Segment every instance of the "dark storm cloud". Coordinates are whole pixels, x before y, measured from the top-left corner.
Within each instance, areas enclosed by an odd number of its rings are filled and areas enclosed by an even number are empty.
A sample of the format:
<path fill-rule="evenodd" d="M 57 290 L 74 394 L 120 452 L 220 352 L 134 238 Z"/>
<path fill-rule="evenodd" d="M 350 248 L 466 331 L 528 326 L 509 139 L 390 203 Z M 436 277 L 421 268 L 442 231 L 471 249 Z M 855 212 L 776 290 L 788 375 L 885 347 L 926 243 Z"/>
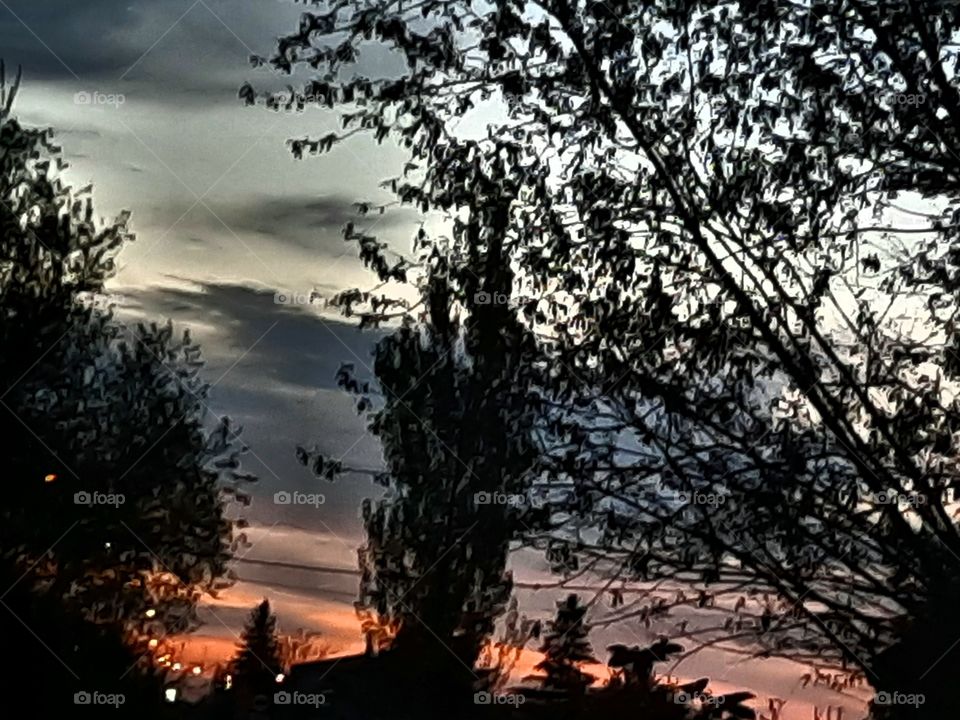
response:
<path fill-rule="evenodd" d="M 162 91 L 179 98 L 195 96 L 197 102 L 210 101 L 209 92 L 234 95 L 248 66 L 247 60 L 252 53 L 269 53 L 278 34 L 294 26 L 298 11 L 293 3 L 244 0 L 84 0 L 75 3 L 60 0 L 5 0 L 0 7 L 0 42 L 7 65 L 23 65 L 27 79 L 35 80 L 103 83 L 105 88 L 122 83 L 146 81 L 151 92 Z"/>
<path fill-rule="evenodd" d="M 328 196 L 324 197 L 303 197 L 261 198 L 254 204 L 244 203 L 232 217 L 244 226 L 262 232 L 275 228 L 284 231 L 302 226 L 317 229 L 339 228 L 349 221 L 354 221 L 359 219 L 356 209 L 351 205 L 352 200 L 345 197 Z"/>
<path fill-rule="evenodd" d="M 123 92 L 132 99 L 148 97 L 173 106 L 222 104 L 229 101 L 236 102 L 239 86 L 248 79 L 263 90 L 279 90 L 291 81 L 296 87 L 310 75 L 304 70 L 282 78 L 267 70 L 254 71 L 249 64 L 250 55 L 271 56 L 278 38 L 296 30 L 302 6 L 293 0 L 17 0 L 5 0 L 0 5 L 0 46 L 8 66 L 23 65 L 26 80 L 68 83 L 72 90 Z M 395 74 L 404 67 L 395 56 L 371 49 L 364 57 L 360 71 L 367 75 Z"/>
<path fill-rule="evenodd" d="M 361 380 L 369 377 L 373 346 L 383 333 L 360 331 L 354 325 L 318 316 L 307 308 L 274 304 L 274 289 L 238 284 L 189 281 L 186 287 L 155 286 L 135 291 L 124 289 L 125 306 L 154 320 L 170 317 L 178 330 L 192 326 L 208 361 L 202 375 L 214 385 L 210 398 L 213 411 L 227 414 L 245 428 L 244 441 L 252 450 L 243 460 L 244 469 L 260 477 L 253 490 L 252 518 L 269 526 L 277 522 L 317 532 L 332 532 L 352 537 L 359 535 L 358 509 L 362 499 L 380 493 L 367 479 L 354 482 L 321 483 L 295 460 L 296 445 L 314 446 L 353 467 L 379 467 L 380 445 L 366 432 L 366 421 L 355 412 L 353 398 L 336 387 L 335 374 L 343 362 L 353 363 Z M 279 490 L 324 493 L 327 502 L 319 508 L 274 505 L 273 494 Z M 212 328 L 220 336 L 214 344 L 203 328 Z"/>
<path fill-rule="evenodd" d="M 5 0 L 6 7 L 0 6 L 0 29 L 5 59 L 10 64 L 22 64 L 31 77 L 54 78 L 72 77 L 74 73 L 81 76 L 119 75 L 123 72 L 126 58 L 131 64 L 136 58 L 133 47 L 125 51 L 122 37 L 143 22 L 145 4 L 139 5 L 121 0 L 88 0 L 66 3 L 56 0 Z"/>
<path fill-rule="evenodd" d="M 244 365 L 256 368 L 256 384 L 263 385 L 265 381 L 310 389 L 336 389 L 334 377 L 342 362 L 352 362 L 361 374 L 367 374 L 363 368 L 372 364 L 372 347 L 383 333 L 360 331 L 355 325 L 329 318 L 320 318 L 310 308 L 277 302 L 276 293 L 290 291 L 255 287 L 242 284 L 204 282 L 189 280 L 191 287 L 156 286 L 124 295 L 135 302 L 150 317 L 171 317 L 177 324 L 214 326 L 222 337 L 217 349 L 218 357 L 210 356 L 211 371 L 215 373 L 224 362 L 228 367 L 239 351 L 245 352 Z M 321 294 L 332 294 L 333 288 L 318 287 Z"/>

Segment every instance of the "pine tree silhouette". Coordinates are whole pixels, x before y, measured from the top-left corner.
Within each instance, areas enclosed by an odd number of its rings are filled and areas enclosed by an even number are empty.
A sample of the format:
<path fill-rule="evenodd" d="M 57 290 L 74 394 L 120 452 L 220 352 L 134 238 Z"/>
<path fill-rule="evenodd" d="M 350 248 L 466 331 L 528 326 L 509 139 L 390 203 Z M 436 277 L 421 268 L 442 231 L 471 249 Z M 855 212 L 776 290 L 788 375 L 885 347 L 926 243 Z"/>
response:
<path fill-rule="evenodd" d="M 233 678 L 233 684 L 237 689 L 254 695 L 270 693 L 275 685 L 277 675 L 282 672 L 283 664 L 276 624 L 276 617 L 271 611 L 269 601 L 265 599 L 253 609 L 241 635 L 241 645 L 230 667 Z"/>
<path fill-rule="evenodd" d="M 566 600 L 557 602 L 558 609 L 555 619 L 548 623 L 548 628 L 541 650 L 546 657 L 534 667 L 545 674 L 539 678 L 545 689 L 558 690 L 570 693 L 582 693 L 596 677 L 581 670 L 579 666 L 585 663 L 598 662 L 593 655 L 593 650 L 588 638 L 588 627 L 583 623 L 588 608 L 580 604 L 577 594 L 570 594 Z"/>

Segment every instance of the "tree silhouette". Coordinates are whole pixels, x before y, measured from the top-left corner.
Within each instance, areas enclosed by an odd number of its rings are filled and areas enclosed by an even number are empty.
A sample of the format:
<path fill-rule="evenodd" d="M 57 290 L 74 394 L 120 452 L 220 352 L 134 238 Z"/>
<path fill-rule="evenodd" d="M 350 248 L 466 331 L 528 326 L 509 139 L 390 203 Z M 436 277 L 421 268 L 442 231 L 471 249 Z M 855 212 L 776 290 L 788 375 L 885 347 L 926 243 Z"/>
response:
<path fill-rule="evenodd" d="M 420 297 L 417 305 L 380 304 L 378 297 L 357 290 L 341 294 L 333 302 L 349 314 L 360 314 L 365 324 L 376 325 L 392 312 L 403 317 L 401 327 L 377 344 L 373 368 L 382 402 L 373 403 L 368 385 L 355 379 L 352 365 L 343 367 L 338 382 L 358 397 L 358 410 L 369 414 L 371 431 L 382 441 L 386 472 L 341 467 L 314 451 L 300 450 L 300 457 L 319 475 L 334 476 L 342 472 L 369 472 L 389 490 L 383 501 L 362 505 L 367 540 L 359 555 L 362 575 L 359 607 L 365 631 L 377 646 L 386 637 L 395 652 L 413 655 L 418 666 L 447 677 L 449 687 L 471 685 L 476 678 L 463 667 L 472 667 L 510 596 L 511 580 L 505 569 L 510 540 L 541 510 L 534 508 L 527 493 L 529 470 L 536 457 L 533 440 L 536 397 L 527 392 L 533 338 L 513 318 L 509 303 L 513 276 L 502 260 L 497 226 L 506 223 L 503 189 L 489 177 L 471 198 L 464 198 L 464 213 L 453 232 L 474 259 L 478 273 L 464 273 L 450 264 L 442 248 L 446 241 L 420 230 L 415 242 L 419 271 L 408 279 Z M 383 280 L 406 278 L 405 264 L 393 265 L 380 246 L 369 247 L 368 238 L 350 225 L 346 237 L 359 243 L 364 260 Z M 462 663 L 450 663 L 451 651 Z"/>
<path fill-rule="evenodd" d="M 48 594 L 39 594 L 25 583 L 14 583 L 23 573 L 5 565 L 0 570 L 6 588 L 0 615 L 0 635 L 4 640 L 9 660 L 0 679 L 0 691 L 6 696 L 23 698 L 21 705 L 40 717 L 101 718 L 108 709 L 118 717 L 150 720 L 171 717 L 170 708 L 163 703 L 163 674 L 159 667 L 142 667 L 137 649 L 131 647 L 112 628 L 83 621 L 66 612 L 58 599 Z M 75 694 L 93 692 L 123 695 L 124 701 L 120 708 L 77 704 Z"/>
<path fill-rule="evenodd" d="M 270 607 L 269 601 L 265 599 L 252 610 L 241 634 L 241 641 L 237 653 L 231 663 L 229 670 L 233 677 L 233 686 L 242 693 L 247 692 L 252 696 L 269 693 L 276 683 L 276 678 L 283 670 L 283 661 L 277 629 L 277 620 Z"/>
<path fill-rule="evenodd" d="M 683 647 L 664 638 L 662 638 L 655 643 L 645 648 L 640 648 L 636 646 L 630 647 L 620 644 L 612 645 L 607 648 L 610 654 L 607 664 L 623 673 L 623 682 L 628 686 L 635 686 L 643 688 L 651 688 L 653 683 L 653 669 L 656 663 L 667 661 L 671 656 L 684 651 Z"/>
<path fill-rule="evenodd" d="M 599 662 L 593 656 L 593 650 L 588 638 L 589 630 L 584 621 L 588 608 L 580 604 L 578 596 L 572 593 L 566 600 L 557 603 L 558 610 L 554 619 L 548 623 L 540 650 L 546 657 L 534 667 L 544 674 L 540 681 L 545 689 L 558 690 L 573 694 L 582 693 L 597 678 L 579 668 L 582 664 Z"/>
<path fill-rule="evenodd" d="M 956 614 L 944 610 L 960 585 L 960 535 L 952 511 L 960 411 L 956 403 L 958 182 L 956 167 L 960 114 L 955 34 L 960 8 L 931 0 L 824 2 L 647 3 L 539 0 L 531 13 L 511 1 L 483 7 L 457 0 L 410 6 L 369 0 L 311 11 L 265 62 L 285 73 L 306 64 L 319 71 L 304 92 L 322 106 L 344 106 L 344 132 L 292 141 L 295 155 L 326 152 L 345 136 L 368 130 L 379 143 L 392 136 L 412 154 L 404 176 L 387 179 L 399 200 L 425 211 L 455 211 L 492 166 L 512 203 L 503 246 L 518 279 L 517 315 L 552 355 L 533 387 L 550 399 L 551 438 L 541 468 L 565 494 L 571 527 L 530 526 L 578 549 L 575 528 L 598 527 L 602 541 L 588 551 L 612 560 L 624 577 L 693 579 L 700 591 L 620 613 L 626 618 L 705 601 L 732 612 L 726 629 L 764 654 L 782 654 L 804 662 L 854 669 L 884 691 L 925 692 L 930 713 L 955 714 L 957 699 L 945 691 L 958 666 L 932 628 L 960 635 Z M 344 71 L 363 60 L 374 42 L 406 60 L 407 72 L 376 79 Z M 484 99 L 499 103 L 484 138 L 467 138 L 456 130 Z M 476 273 L 469 254 L 454 246 L 449 259 Z"/>
<path fill-rule="evenodd" d="M 247 476 L 240 472 L 236 430 L 224 419 L 212 432 L 207 428 L 206 387 L 199 376 L 200 350 L 187 334 L 176 338 L 171 325 L 142 324 L 131 328 L 117 320 L 103 285 L 114 273 L 114 256 L 131 237 L 126 214 L 107 226 L 96 219 L 89 188 L 75 190 L 63 181 L 64 163 L 51 131 L 24 127 L 12 111 L 19 80 L 8 85 L 0 69 L 0 302 L 4 310 L 0 319 L 0 434 L 6 439 L 5 466 L 11 477 L 0 513 L 0 559 L 9 583 L 42 595 L 76 621 L 98 624 L 132 645 L 145 667 L 151 663 L 150 639 L 194 627 L 198 596 L 229 584 L 226 563 L 235 540 L 225 512 L 226 493 L 238 493 Z M 115 668 L 118 676 L 129 668 Z"/>

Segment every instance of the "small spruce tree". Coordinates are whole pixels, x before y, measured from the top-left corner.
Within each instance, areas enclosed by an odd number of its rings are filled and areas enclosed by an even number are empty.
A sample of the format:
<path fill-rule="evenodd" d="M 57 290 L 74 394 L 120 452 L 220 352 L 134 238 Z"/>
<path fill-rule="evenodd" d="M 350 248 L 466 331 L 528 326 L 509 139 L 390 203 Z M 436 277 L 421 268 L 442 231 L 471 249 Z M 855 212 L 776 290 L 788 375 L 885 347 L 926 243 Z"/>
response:
<path fill-rule="evenodd" d="M 248 692 L 253 695 L 268 693 L 275 684 L 277 675 L 283 671 L 282 655 L 277 630 L 276 616 L 272 613 L 268 599 L 265 599 L 253 609 L 241 635 L 241 644 L 230 668 L 233 679 L 233 686 L 243 692 Z"/>
<path fill-rule="evenodd" d="M 577 594 L 571 594 L 564 600 L 557 603 L 558 609 L 555 619 L 549 622 L 541 650 L 546 657 L 534 667 L 545 674 L 539 677 L 544 689 L 559 690 L 570 693 L 581 693 L 595 680 L 594 676 L 581 670 L 580 666 L 585 663 L 598 662 L 593 655 L 593 650 L 588 638 L 588 626 L 583 622 L 588 608 L 580 604 Z"/>

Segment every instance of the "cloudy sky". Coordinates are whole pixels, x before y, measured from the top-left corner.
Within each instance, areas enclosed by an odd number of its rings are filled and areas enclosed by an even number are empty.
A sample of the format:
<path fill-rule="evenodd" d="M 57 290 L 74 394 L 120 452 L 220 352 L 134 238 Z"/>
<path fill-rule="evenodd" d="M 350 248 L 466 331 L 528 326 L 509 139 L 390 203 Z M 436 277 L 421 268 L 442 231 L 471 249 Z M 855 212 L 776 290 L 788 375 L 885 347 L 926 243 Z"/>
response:
<path fill-rule="evenodd" d="M 248 560 L 354 568 L 360 535 L 359 500 L 377 493 L 364 476 L 321 485 L 294 461 L 296 444 L 315 445 L 351 464 L 373 467 L 379 463 L 379 449 L 332 380 L 341 361 L 364 368 L 376 338 L 316 307 L 276 302 L 277 293 L 290 297 L 372 284 L 339 232 L 344 222 L 355 218 L 354 201 L 387 199 L 378 182 L 399 172 L 404 158 L 397 148 L 357 137 L 319 159 L 293 161 L 286 145 L 288 138 L 323 135 L 338 126 L 333 113 L 312 109 L 298 115 L 241 106 L 236 91 L 247 80 L 260 89 L 281 89 L 287 80 L 249 66 L 250 54 L 269 55 L 276 37 L 295 27 L 304 6 L 281 0 L 0 0 L 0 46 L 8 68 L 23 65 L 24 83 L 16 107 L 22 122 L 54 128 L 71 166 L 69 178 L 77 188 L 92 182 L 97 211 L 106 217 L 130 209 L 137 240 L 120 254 L 120 272 L 111 285 L 129 317 L 171 318 L 203 341 L 214 409 L 243 423 L 251 450 L 245 468 L 261 476 L 249 514 L 253 523 Z M 285 630 L 301 627 L 323 630 L 338 653 L 361 645 L 352 610 L 357 578 L 244 562 L 237 565 L 242 582 L 206 609 L 205 644 L 195 644 L 196 657 L 214 660 L 230 650 L 245 613 L 265 594 L 273 600 Z M 809 717 L 810 703 L 851 705 L 828 691 L 799 692 L 797 667 L 773 661 L 749 665 L 705 652 L 682 670 L 685 677 L 709 674 L 731 687 L 743 685 L 791 699 L 796 717 Z M 406 248 L 419 220 L 409 212 L 392 212 L 359 223 L 400 248 Z M 323 493 L 327 501 L 319 508 L 276 506 L 272 496 L 280 489 Z M 532 614 L 551 615 L 554 592 L 524 592 L 524 604 Z M 594 643 L 646 641 L 637 627 L 601 633 Z M 529 579 L 545 575 L 542 559 L 531 556 L 518 563 L 518 574 Z"/>
<path fill-rule="evenodd" d="M 260 477 L 248 515 L 254 524 L 249 558 L 353 568 L 360 535 L 359 500 L 376 493 L 367 479 L 350 478 L 331 486 L 315 480 L 293 459 L 296 444 L 314 445 L 353 464 L 375 467 L 380 452 L 346 397 L 335 389 L 334 374 L 341 362 L 353 362 L 362 373 L 375 338 L 315 306 L 276 301 L 371 283 L 339 229 L 350 219 L 403 248 L 418 225 L 414 215 L 395 212 L 361 221 L 352 203 L 387 198 L 377 184 L 402 163 L 399 149 L 361 140 L 340 146 L 324 159 L 293 161 L 286 143 L 289 138 L 326 134 L 338 124 L 335 115 L 320 110 L 288 115 L 242 106 L 236 91 L 247 80 L 261 89 L 282 89 L 288 80 L 249 66 L 250 54 L 270 54 L 276 36 L 295 28 L 302 6 L 273 0 L 113 1 L 3 0 L 0 4 L 0 36 L 7 69 L 22 66 L 25 79 L 15 107 L 22 122 L 53 127 L 71 167 L 67 177 L 77 188 L 92 182 L 97 213 L 107 217 L 129 209 L 137 239 L 120 253 L 120 272 L 110 286 L 127 316 L 174 320 L 201 339 L 213 388 L 211 408 L 242 423 L 250 449 L 245 468 Z M 220 614 L 232 630 L 255 598 L 291 584 L 290 571 L 247 564 L 238 567 L 245 582 Z M 327 578 L 314 575 L 301 584 L 348 609 L 356 589 L 356 578 L 340 576 L 340 586 L 327 588 Z M 318 509 L 274 505 L 275 491 L 323 492 L 327 501 Z M 317 607 L 303 608 L 285 624 L 317 623 Z M 356 640 L 357 631 L 340 620 L 338 641 Z"/>
<path fill-rule="evenodd" d="M 294 444 L 319 442 L 322 448 L 368 463 L 378 459 L 376 448 L 351 410 L 349 400 L 333 389 L 333 374 L 342 360 L 364 367 L 374 338 L 314 306 L 277 303 L 277 295 L 293 298 L 369 284 L 371 280 L 339 233 L 345 221 L 356 219 L 354 201 L 387 197 L 376 186 L 402 156 L 396 148 L 359 141 L 339 147 L 323 160 L 293 161 L 285 144 L 288 138 L 324 134 L 337 125 L 332 113 L 281 114 L 241 105 L 236 92 L 245 80 L 265 89 L 281 88 L 286 80 L 248 65 L 251 53 L 269 54 L 276 36 L 294 27 L 302 7 L 272 0 L 165 0 L 161 2 L 96 0 L 68 4 L 49 0 L 4 0 L 0 5 L 3 58 L 9 68 L 21 64 L 25 78 L 16 108 L 23 122 L 54 127 L 71 167 L 68 177 L 76 187 L 92 182 L 97 212 L 107 217 L 129 209 L 137 239 L 119 255 L 120 272 L 111 284 L 127 314 L 168 318 L 190 327 L 203 342 L 216 412 L 226 412 L 247 426 L 250 470 L 264 478 L 261 495 L 311 479 L 292 462 Z M 370 489 L 337 487 L 325 512 L 332 531 L 357 538 L 356 501 Z M 366 226 L 402 247 L 416 226 L 413 216 L 396 213 L 373 217 Z"/>

